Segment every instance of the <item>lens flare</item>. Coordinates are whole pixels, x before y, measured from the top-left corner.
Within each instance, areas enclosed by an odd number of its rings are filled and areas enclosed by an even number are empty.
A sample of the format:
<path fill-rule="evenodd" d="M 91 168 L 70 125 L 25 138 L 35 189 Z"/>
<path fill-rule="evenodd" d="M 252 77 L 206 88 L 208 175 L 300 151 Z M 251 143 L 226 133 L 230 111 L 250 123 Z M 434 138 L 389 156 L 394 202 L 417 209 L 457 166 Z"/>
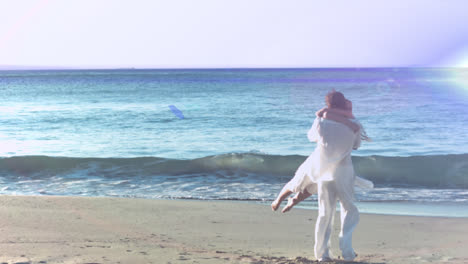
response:
<path fill-rule="evenodd" d="M 455 60 L 455 64 L 454 62 L 455 67 L 464 68 L 468 68 L 468 46 L 464 51 L 460 52 Z"/>
<path fill-rule="evenodd" d="M 451 68 L 446 72 L 448 73 L 447 77 L 450 81 L 451 84 L 453 84 L 454 92 L 460 99 L 465 100 L 468 98 L 468 46 L 463 46 L 465 47 L 460 48 L 453 52 L 443 60 L 440 64 L 441 66 Z"/>
<path fill-rule="evenodd" d="M 451 71 L 451 78 L 456 87 L 459 87 L 461 91 L 467 98 L 468 96 L 468 67 L 463 67 L 465 68 L 460 67 Z"/>
<path fill-rule="evenodd" d="M 441 61 L 440 65 L 444 67 L 466 68 L 468 68 L 468 46 L 458 49 L 457 51 L 453 52 L 448 56 L 447 56 Z"/>

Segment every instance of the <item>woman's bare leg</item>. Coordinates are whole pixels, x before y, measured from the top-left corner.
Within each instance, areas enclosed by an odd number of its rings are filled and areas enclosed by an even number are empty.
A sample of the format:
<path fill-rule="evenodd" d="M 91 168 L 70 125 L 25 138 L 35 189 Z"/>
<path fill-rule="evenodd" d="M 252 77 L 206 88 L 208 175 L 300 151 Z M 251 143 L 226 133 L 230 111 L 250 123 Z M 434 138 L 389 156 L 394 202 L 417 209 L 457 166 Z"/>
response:
<path fill-rule="evenodd" d="M 289 188 L 288 184 L 286 184 L 281 191 L 276 199 L 272 202 L 271 207 L 273 211 L 276 211 L 279 207 L 282 201 L 292 194 L 292 192 Z"/>
<path fill-rule="evenodd" d="M 294 197 L 288 199 L 288 202 L 286 206 L 282 209 L 282 213 L 288 212 L 290 210 L 296 205 L 307 198 L 311 196 L 312 195 L 305 190 L 302 192 L 297 193 Z"/>

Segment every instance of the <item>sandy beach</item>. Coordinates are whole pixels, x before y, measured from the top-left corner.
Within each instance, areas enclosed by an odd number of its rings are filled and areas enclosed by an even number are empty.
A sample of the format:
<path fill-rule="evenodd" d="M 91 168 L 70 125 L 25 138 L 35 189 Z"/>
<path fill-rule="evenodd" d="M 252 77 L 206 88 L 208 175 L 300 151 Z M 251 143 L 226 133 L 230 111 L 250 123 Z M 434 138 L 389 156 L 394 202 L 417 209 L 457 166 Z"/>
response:
<path fill-rule="evenodd" d="M 226 202 L 147 200 L 143 199 L 63 197 L 47 196 L 0 196 L 0 263 L 284 263 L 313 263 L 314 228 L 317 211 L 294 209 L 288 213 L 272 212 L 268 205 Z M 361 220 L 354 234 L 353 243 L 358 256 L 357 263 L 468 263 L 466 248 L 468 241 L 468 220 L 464 218 L 442 218 L 376 215 L 361 214 Z M 337 239 L 339 221 L 335 221 L 335 228 L 332 240 L 332 249 L 338 262 L 339 253 Z"/>

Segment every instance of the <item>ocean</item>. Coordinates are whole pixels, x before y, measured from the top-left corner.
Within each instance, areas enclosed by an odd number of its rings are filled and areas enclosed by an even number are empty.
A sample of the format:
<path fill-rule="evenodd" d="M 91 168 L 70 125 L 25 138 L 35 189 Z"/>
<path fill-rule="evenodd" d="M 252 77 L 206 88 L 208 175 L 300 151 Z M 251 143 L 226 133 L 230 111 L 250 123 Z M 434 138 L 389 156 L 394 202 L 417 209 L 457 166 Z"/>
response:
<path fill-rule="evenodd" d="M 0 195 L 50 195 L 131 197 L 157 199 L 179 199 L 224 200 L 267 204 L 272 201 L 297 168 L 314 149 L 315 143 L 308 142 L 306 134 L 314 120 L 316 111 L 325 106 L 324 96 L 333 89 L 340 91 L 353 102 L 353 111 L 373 141 L 363 143 L 360 149 L 352 153 L 356 174 L 375 182 L 374 190 L 356 190 L 357 207 L 363 212 L 373 213 L 468 217 L 468 68 L 350 68 L 346 69 L 267 69 L 85 70 L 0 71 Z M 317 208 L 313 197 L 301 204 L 301 208 Z"/>

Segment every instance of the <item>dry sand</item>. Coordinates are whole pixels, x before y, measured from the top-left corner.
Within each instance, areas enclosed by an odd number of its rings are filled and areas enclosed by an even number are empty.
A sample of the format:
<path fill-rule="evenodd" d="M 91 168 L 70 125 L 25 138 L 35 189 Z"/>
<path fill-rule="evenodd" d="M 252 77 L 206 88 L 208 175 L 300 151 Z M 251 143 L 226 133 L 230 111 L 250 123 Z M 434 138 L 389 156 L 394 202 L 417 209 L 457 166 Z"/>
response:
<path fill-rule="evenodd" d="M 141 199 L 101 198 L 0 196 L 0 263 L 173 263 L 314 263 L 313 251 L 316 211 L 295 209 L 288 213 L 272 212 L 268 205 L 224 202 L 147 200 Z M 361 220 L 354 234 L 353 244 L 358 255 L 356 262 L 362 263 L 468 263 L 468 218 L 411 217 L 361 214 Z M 338 258 L 337 239 L 339 221 L 335 221 L 335 230 L 332 241 L 333 251 Z"/>

